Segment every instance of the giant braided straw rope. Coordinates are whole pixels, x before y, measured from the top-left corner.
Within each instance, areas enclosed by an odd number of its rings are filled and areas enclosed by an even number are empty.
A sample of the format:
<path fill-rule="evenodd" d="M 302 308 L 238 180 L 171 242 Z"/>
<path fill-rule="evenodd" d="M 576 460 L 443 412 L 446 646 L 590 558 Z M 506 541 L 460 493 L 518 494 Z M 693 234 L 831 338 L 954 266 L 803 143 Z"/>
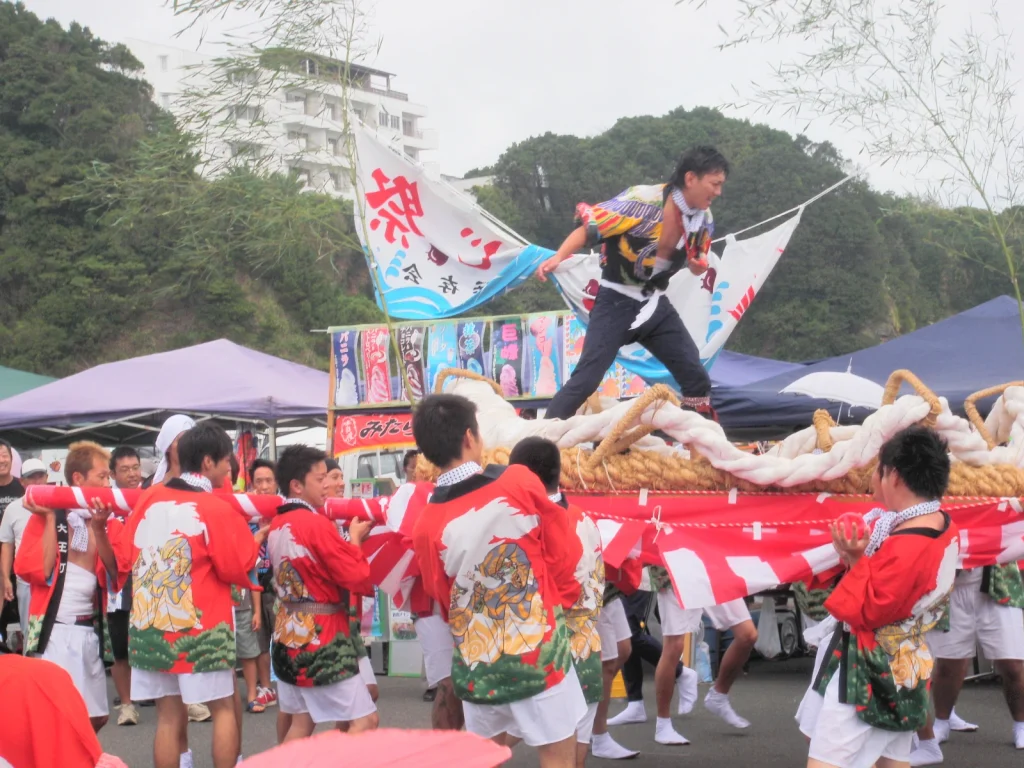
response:
<path fill-rule="evenodd" d="M 921 423 L 932 425 L 947 440 L 953 461 L 949 494 L 959 496 L 1024 496 L 1024 383 L 1019 382 L 972 395 L 970 413 L 977 398 L 1002 393 L 984 424 L 974 409 L 973 423 L 952 414 L 945 400 L 936 396 L 909 371 L 895 371 L 888 384 L 882 407 L 859 426 L 835 426 L 826 412 L 815 414 L 814 425 L 787 438 L 763 456 L 746 453 L 729 442 L 720 426 L 696 413 L 682 410 L 670 389 L 656 385 L 631 402 L 589 400 L 584 413 L 564 420 L 521 420 L 493 381 L 467 371 L 447 369 L 438 376 L 436 390 L 463 395 L 476 403 L 487 463 L 507 463 L 509 450 L 524 436 L 539 435 L 552 440 L 562 449 L 564 488 L 582 491 L 686 490 L 697 491 L 756 490 L 821 491 L 850 494 L 867 492 L 880 447 L 888 438 L 905 427 Z M 423 480 L 433 478 L 437 471 L 421 458 L 418 474 Z M 680 444 L 672 447 L 648 434 L 660 429 Z M 904 382 L 914 389 L 916 394 L 896 397 Z M 994 443 L 1010 439 L 1006 447 Z"/>

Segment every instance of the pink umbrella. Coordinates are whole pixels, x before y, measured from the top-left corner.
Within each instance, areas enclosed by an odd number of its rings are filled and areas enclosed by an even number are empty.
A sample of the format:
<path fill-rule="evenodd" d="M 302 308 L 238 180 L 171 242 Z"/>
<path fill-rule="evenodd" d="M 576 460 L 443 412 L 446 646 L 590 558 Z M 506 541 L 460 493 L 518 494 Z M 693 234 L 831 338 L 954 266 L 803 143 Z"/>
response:
<path fill-rule="evenodd" d="M 361 766 L 361 768 L 450 768 L 454 760 L 462 768 L 495 768 L 511 758 L 511 750 L 474 734 L 456 731 L 383 729 L 352 735 L 332 731 L 282 745 L 243 761 L 240 768 L 332 768 L 340 764 Z"/>

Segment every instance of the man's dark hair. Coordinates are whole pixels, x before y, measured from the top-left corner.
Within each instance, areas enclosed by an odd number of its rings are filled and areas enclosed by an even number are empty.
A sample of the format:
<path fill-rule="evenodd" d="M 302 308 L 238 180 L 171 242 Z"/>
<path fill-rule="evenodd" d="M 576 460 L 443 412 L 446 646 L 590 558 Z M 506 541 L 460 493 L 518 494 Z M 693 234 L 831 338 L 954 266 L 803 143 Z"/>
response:
<path fill-rule="evenodd" d="M 249 471 L 249 477 L 254 478 L 256 471 L 261 468 L 266 468 L 271 470 L 272 474 L 276 475 L 276 467 L 274 462 L 268 459 L 258 458 L 251 463 Z"/>
<path fill-rule="evenodd" d="M 233 455 L 233 445 L 231 439 L 223 428 L 215 423 L 207 421 L 199 424 L 183 433 L 178 443 L 177 451 L 182 472 L 201 473 L 204 458 L 210 457 L 213 462 L 217 463 L 228 457 Z"/>
<path fill-rule="evenodd" d="M 332 458 L 328 457 L 325 459 L 328 473 L 335 470 L 341 471 L 341 467 L 338 461 Z"/>
<path fill-rule="evenodd" d="M 714 146 L 702 145 L 687 150 L 682 156 L 669 182 L 669 186 L 681 189 L 685 189 L 685 177 L 688 172 L 692 172 L 699 178 L 709 173 L 721 172 L 728 176 L 730 169 L 730 165 L 724 156 Z"/>
<path fill-rule="evenodd" d="M 326 461 L 327 457 L 323 451 L 309 446 L 299 444 L 290 446 L 284 449 L 279 456 L 276 471 L 276 477 L 280 493 L 286 496 L 291 496 L 290 482 L 295 479 L 304 485 L 306 477 L 311 471 L 314 465 Z"/>
<path fill-rule="evenodd" d="M 129 446 L 119 446 L 112 451 L 109 466 L 110 472 L 115 472 L 117 463 L 121 460 L 133 458 L 141 461 L 140 457 L 136 449 Z"/>
<path fill-rule="evenodd" d="M 6 448 L 12 460 L 14 455 L 14 450 L 12 445 L 7 441 L 3 439 L 0 439 L 0 447 Z"/>
<path fill-rule="evenodd" d="M 403 469 L 408 474 L 409 470 L 408 468 L 411 461 L 413 465 L 413 471 L 415 470 L 416 462 L 420 453 L 418 450 L 409 450 L 404 455 L 402 463 Z"/>
<path fill-rule="evenodd" d="M 231 479 L 231 483 L 233 487 L 237 483 L 240 472 L 240 463 L 235 453 L 233 451 L 230 455 Z"/>
<path fill-rule="evenodd" d="M 561 452 L 554 442 L 538 436 L 531 436 L 520 440 L 511 451 L 509 458 L 509 465 L 522 465 L 527 467 L 540 479 L 548 493 L 556 493 L 559 489 L 561 470 Z"/>
<path fill-rule="evenodd" d="M 418 448 L 429 461 L 438 467 L 444 467 L 461 458 L 463 438 L 468 430 L 475 435 L 479 435 L 475 404 L 463 396 L 448 394 L 435 394 L 426 397 L 420 401 L 413 414 L 413 434 Z"/>
<path fill-rule="evenodd" d="M 946 493 L 950 475 L 950 462 L 947 443 L 937 432 L 930 428 L 919 426 L 912 426 L 901 431 L 888 440 L 879 451 L 879 471 L 882 476 L 891 471 L 895 472 L 911 492 L 924 499 L 939 499 Z"/>

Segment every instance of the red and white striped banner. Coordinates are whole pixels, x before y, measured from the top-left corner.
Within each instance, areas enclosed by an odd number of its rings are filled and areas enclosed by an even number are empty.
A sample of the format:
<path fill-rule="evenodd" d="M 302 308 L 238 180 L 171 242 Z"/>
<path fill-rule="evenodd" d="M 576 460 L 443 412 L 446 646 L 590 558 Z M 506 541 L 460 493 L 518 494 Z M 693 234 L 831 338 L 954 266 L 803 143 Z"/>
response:
<path fill-rule="evenodd" d="M 345 521 L 360 518 L 374 521 L 377 525 L 363 543 L 362 548 L 370 564 L 371 581 L 391 597 L 396 608 L 403 609 L 415 590 L 420 573 L 412 547 L 412 532 L 420 513 L 425 506 L 433 487 L 431 483 L 407 483 L 399 488 L 393 496 L 364 499 L 328 499 L 324 509 L 334 520 Z"/>
<path fill-rule="evenodd" d="M 648 493 L 634 494 L 572 494 L 568 498 L 598 521 L 606 563 L 618 568 L 628 557 L 667 567 L 682 607 L 697 608 L 723 603 L 784 584 L 812 580 L 837 568 L 840 562 L 832 544 L 828 525 L 845 512 L 865 513 L 876 506 L 868 496 L 832 496 L 828 494 L 698 493 Z M 373 583 L 392 596 L 398 608 L 422 596 L 418 569 L 412 549 L 412 530 L 432 491 L 432 483 L 411 483 L 401 486 L 394 496 L 365 499 L 329 499 L 323 513 L 333 520 L 369 519 L 377 524 L 363 543 Z M 946 498 L 943 506 L 960 528 L 961 566 L 970 568 L 1024 560 L 1024 506 L 1019 499 L 975 498 Z M 88 508 L 96 498 L 128 513 L 144 491 L 134 490 L 33 486 L 25 490 L 27 501 L 50 508 Z M 284 498 L 276 496 L 214 492 L 251 520 L 273 517 Z"/>
<path fill-rule="evenodd" d="M 748 596 L 784 584 L 816 579 L 840 566 L 828 525 L 845 512 L 865 513 L 878 506 L 870 498 L 833 496 L 826 494 L 645 494 L 643 506 L 638 495 L 584 495 L 569 498 L 596 518 L 622 523 L 624 532 L 631 521 L 645 520 L 641 558 L 647 564 L 665 565 L 683 608 L 701 608 Z M 943 506 L 960 529 L 962 562 L 967 568 L 1024 560 L 1024 515 L 1018 499 L 973 498 L 965 499 L 948 498 Z M 610 546 L 625 547 L 627 542 L 612 542 Z"/>
<path fill-rule="evenodd" d="M 26 488 L 25 501 L 39 506 L 52 509 L 90 509 L 95 499 L 125 513 L 130 513 L 146 489 L 90 488 L 45 485 Z M 284 500 L 282 496 L 233 493 L 215 490 L 214 495 L 227 503 L 250 520 L 255 522 L 273 517 Z"/>

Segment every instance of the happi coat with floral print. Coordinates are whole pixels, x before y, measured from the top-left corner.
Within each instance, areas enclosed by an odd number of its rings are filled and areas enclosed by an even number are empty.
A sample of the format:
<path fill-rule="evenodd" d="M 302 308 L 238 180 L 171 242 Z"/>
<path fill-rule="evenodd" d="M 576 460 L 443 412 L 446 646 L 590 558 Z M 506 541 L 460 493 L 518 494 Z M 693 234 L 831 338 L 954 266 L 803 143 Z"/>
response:
<path fill-rule="evenodd" d="M 359 656 L 366 655 L 353 615 L 353 595 L 373 595 L 373 587 L 370 581 L 370 569 L 361 549 L 343 539 L 335 524 L 322 515 L 297 503 L 283 504 L 271 524 L 268 539 L 268 551 L 273 571 L 273 583 L 277 599 L 271 659 L 275 673 L 282 682 L 301 687 L 327 686 L 357 676 Z M 302 610 L 303 604 L 309 604 L 309 610 Z"/>
<path fill-rule="evenodd" d="M 914 732 L 926 723 L 928 712 L 928 689 L 934 663 L 924 634 L 935 627 L 947 612 L 959 556 L 959 535 L 947 514 L 943 530 L 909 526 L 893 532 L 873 555 L 862 557 L 838 583 L 824 607 L 840 623 L 829 647 L 830 653 L 815 682 L 816 689 L 823 697 L 833 676 L 839 674 L 839 701 L 855 706 L 858 717 L 872 727 L 888 731 Z"/>
<path fill-rule="evenodd" d="M 437 487 L 414 529 L 414 547 L 426 591 L 438 602 L 454 638 L 452 679 L 457 696 L 464 701 L 486 704 L 503 704 L 530 698 L 564 681 L 573 661 L 565 614 L 576 605 L 581 589 L 575 571 L 581 560 L 581 544 L 565 509 L 550 500 L 537 476 L 521 465 L 504 468 L 494 467 L 452 485 Z"/>

